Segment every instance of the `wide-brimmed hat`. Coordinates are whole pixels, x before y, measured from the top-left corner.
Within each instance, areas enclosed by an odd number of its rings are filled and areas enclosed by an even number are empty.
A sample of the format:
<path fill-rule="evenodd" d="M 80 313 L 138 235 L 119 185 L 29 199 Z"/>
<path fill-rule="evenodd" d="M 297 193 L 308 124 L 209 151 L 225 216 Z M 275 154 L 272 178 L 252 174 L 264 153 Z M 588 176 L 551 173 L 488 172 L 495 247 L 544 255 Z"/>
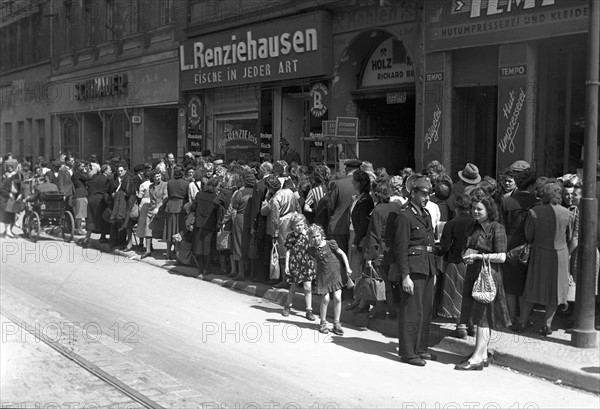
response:
<path fill-rule="evenodd" d="M 481 177 L 479 173 L 478 167 L 471 163 L 467 163 L 464 169 L 458 172 L 459 178 L 468 184 L 476 184 L 481 181 Z"/>

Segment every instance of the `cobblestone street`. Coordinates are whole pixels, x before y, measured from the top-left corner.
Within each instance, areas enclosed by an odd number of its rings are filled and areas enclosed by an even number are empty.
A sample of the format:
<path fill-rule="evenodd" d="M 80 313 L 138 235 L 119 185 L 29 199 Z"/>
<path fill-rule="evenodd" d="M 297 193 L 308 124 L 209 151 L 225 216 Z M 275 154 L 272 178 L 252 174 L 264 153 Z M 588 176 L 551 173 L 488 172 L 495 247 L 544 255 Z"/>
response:
<path fill-rule="evenodd" d="M 4 316 L 0 316 L 2 328 L 2 340 L 0 352 L 1 366 L 1 375 L 0 402 L 3 408 L 42 408 L 51 406 L 55 408 L 69 407 L 73 409 L 86 407 L 87 408 L 105 407 L 114 408 L 136 408 L 141 407 L 122 393 L 60 354 L 31 334 L 24 331 L 16 324 Z"/>

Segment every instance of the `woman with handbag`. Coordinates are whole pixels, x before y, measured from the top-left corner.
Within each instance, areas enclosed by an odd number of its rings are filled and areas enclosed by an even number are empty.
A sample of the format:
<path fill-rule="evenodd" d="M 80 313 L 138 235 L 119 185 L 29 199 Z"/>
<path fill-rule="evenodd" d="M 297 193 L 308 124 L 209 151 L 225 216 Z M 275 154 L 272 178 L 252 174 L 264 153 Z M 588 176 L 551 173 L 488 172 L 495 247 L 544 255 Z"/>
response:
<path fill-rule="evenodd" d="M 515 172 L 509 171 L 505 173 L 507 180 L 513 180 L 516 187 L 508 196 L 503 197 L 501 207 L 505 227 L 507 236 L 507 248 L 509 251 L 526 243 L 525 231 L 524 226 L 530 208 L 538 202 L 534 195 L 527 190 L 535 180 L 532 171 L 528 169 Z M 511 321 L 516 322 L 519 310 L 523 307 L 522 298 L 527 272 L 527 265 L 517 262 L 512 262 L 509 258 L 503 267 L 503 280 Z"/>
<path fill-rule="evenodd" d="M 455 370 L 481 370 L 488 365 L 488 346 L 491 335 L 491 330 L 500 327 L 506 327 L 510 325 L 510 318 L 505 298 L 501 266 L 506 257 L 506 233 L 503 225 L 498 222 L 499 213 L 493 198 L 484 194 L 483 190 L 473 191 L 471 207 L 472 214 L 476 221 L 472 231 L 467 240 L 467 250 L 462 260 L 467 264 L 467 269 L 463 291 L 463 297 L 461 313 L 461 323 L 466 323 L 469 319 L 477 326 L 475 351 L 465 361 L 455 366 Z M 480 277 L 487 278 L 488 282 L 496 290 L 487 294 L 489 298 L 484 303 L 473 298 L 474 287 Z"/>
<path fill-rule="evenodd" d="M 568 244 L 571 240 L 573 234 L 574 216 L 569 210 L 561 206 L 561 186 L 555 182 L 549 182 L 541 187 L 541 204 L 532 208 L 525 223 L 525 236 L 532 244 L 523 296 L 523 305 L 518 322 L 513 329 L 517 332 L 522 332 L 530 325 L 529 316 L 534 304 L 540 304 L 545 306 L 545 313 L 544 324 L 540 332 L 545 336 L 552 333 L 551 324 L 558 305 L 566 304 L 569 287 L 569 253 Z"/>
<path fill-rule="evenodd" d="M 219 232 L 217 236 L 222 235 L 231 234 L 232 226 L 231 219 L 228 215 L 229 207 L 234 190 L 234 185 L 238 179 L 238 174 L 226 171 L 222 177 L 216 176 L 219 183 L 215 200 L 217 207 L 217 224 Z M 231 252 L 230 248 L 217 248 L 219 256 L 221 270 L 225 275 L 233 277 L 237 276 L 237 262 L 233 271 L 234 265 L 231 259 Z"/>

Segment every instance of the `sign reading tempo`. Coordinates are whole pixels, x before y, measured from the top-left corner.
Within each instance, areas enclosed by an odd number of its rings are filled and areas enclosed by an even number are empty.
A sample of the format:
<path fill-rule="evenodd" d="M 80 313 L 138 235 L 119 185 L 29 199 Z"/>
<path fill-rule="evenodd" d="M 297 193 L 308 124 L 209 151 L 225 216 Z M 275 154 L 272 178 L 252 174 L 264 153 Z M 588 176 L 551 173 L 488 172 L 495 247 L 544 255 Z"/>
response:
<path fill-rule="evenodd" d="M 500 67 L 500 76 L 503 77 L 522 76 L 526 75 L 526 65 L 518 65 L 514 66 Z"/>
<path fill-rule="evenodd" d="M 180 58 L 181 86 L 183 90 L 188 90 L 308 77 L 331 74 L 333 49 L 330 19 L 327 11 L 321 11 L 255 24 L 217 33 L 194 38 L 180 44 Z"/>

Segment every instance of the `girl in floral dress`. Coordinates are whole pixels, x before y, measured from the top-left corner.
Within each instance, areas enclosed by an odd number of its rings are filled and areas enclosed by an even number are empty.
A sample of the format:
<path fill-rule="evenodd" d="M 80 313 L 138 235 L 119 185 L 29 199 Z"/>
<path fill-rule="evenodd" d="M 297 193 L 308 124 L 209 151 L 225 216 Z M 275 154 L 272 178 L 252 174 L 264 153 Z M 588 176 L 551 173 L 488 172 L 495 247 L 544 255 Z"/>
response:
<path fill-rule="evenodd" d="M 320 310 L 320 323 L 318 331 L 327 335 L 330 331 L 327 325 L 326 316 L 330 297 L 330 293 L 333 293 L 334 305 L 334 323 L 332 331 L 335 334 L 340 336 L 344 334 L 343 330 L 340 324 L 341 304 L 341 297 L 342 289 L 344 285 L 342 281 L 342 267 L 339 259 L 340 257 L 345 266 L 348 276 L 352 273 L 347 256 L 338 246 L 334 240 L 327 241 L 322 227 L 314 223 L 309 229 L 309 238 L 311 246 L 308 251 L 316 259 L 316 272 L 317 284 L 316 293 L 322 295 Z"/>
<path fill-rule="evenodd" d="M 303 285 L 306 307 L 306 318 L 310 321 L 316 321 L 312 311 L 312 305 L 311 282 L 316 277 L 315 262 L 312 256 L 308 253 L 309 243 L 307 232 L 308 228 L 305 216 L 300 213 L 294 213 L 291 219 L 291 230 L 287 237 L 284 245 L 286 249 L 285 260 L 285 278 L 290 287 L 287 297 L 287 302 L 281 314 L 286 317 L 290 315 L 294 295 L 299 284 Z"/>

